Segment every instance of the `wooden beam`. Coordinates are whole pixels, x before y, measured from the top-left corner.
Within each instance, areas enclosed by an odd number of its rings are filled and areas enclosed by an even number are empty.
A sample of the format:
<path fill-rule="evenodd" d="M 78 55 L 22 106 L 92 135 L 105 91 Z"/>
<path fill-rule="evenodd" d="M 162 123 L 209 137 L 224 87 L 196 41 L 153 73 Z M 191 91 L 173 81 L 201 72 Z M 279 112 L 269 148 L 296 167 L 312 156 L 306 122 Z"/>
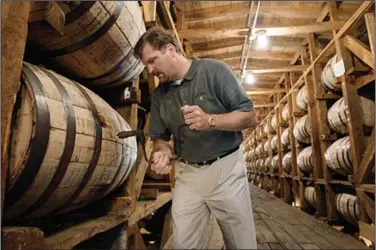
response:
<path fill-rule="evenodd" d="M 36 250 L 43 249 L 43 245 L 44 237 L 43 233 L 40 229 L 32 227 L 18 227 L 12 226 L 10 227 L 2 227 L 1 232 L 1 237 L 2 241 L 1 245 L 2 249 L 7 250 L 11 250 L 15 249 L 22 250 Z"/>
<path fill-rule="evenodd" d="M 180 35 L 181 37 L 189 40 L 190 39 L 197 39 L 207 37 L 216 38 L 220 38 L 241 37 L 247 37 L 248 33 L 248 29 L 241 29 L 188 29 L 182 30 L 180 31 Z"/>
<path fill-rule="evenodd" d="M 181 50 L 183 55 L 185 56 L 185 52 L 184 52 L 180 37 L 180 36 L 177 30 L 169 9 L 169 1 L 158 1 L 157 3 L 160 7 L 162 14 L 166 20 L 169 28 L 172 29 L 174 35 L 177 40 L 179 46 Z"/>
<path fill-rule="evenodd" d="M 263 104 L 256 104 L 252 105 L 255 107 L 253 108 L 269 107 L 274 107 L 274 103 L 267 103 Z"/>
<path fill-rule="evenodd" d="M 30 9 L 30 1 L 21 2 L 15 2 L 3 1 L 1 8 L 1 26 L 2 36 L 1 49 L 2 53 L 1 62 L 2 66 L 1 83 L 1 152 L 1 214 L 3 208 L 5 192 L 7 183 L 8 170 L 9 164 L 9 155 L 10 136 L 12 127 L 11 124 L 14 106 L 16 101 L 17 93 L 20 87 L 20 79 L 22 68 L 23 58 L 28 30 L 28 26 L 27 22 Z"/>
<path fill-rule="evenodd" d="M 155 26 L 156 24 L 156 20 L 157 16 L 156 12 L 157 2 L 155 1 L 142 1 L 142 5 L 144 21 L 146 26 L 148 27 Z"/>
<path fill-rule="evenodd" d="M 345 47 L 348 49 L 358 57 L 365 63 L 373 69 L 375 69 L 374 55 L 370 52 L 370 48 L 367 46 L 362 42 L 356 38 L 350 35 L 348 35 L 342 39 Z"/>
<path fill-rule="evenodd" d="M 63 11 L 60 7 L 57 2 L 43 1 L 31 1 L 30 14 L 29 12 L 28 22 L 46 21 L 53 28 L 61 34 L 63 34 L 64 31 L 65 15 Z"/>
<path fill-rule="evenodd" d="M 257 90 L 249 90 L 245 92 L 249 95 L 261 95 L 273 93 L 273 94 L 276 93 L 285 93 L 286 91 L 286 89 L 263 89 L 259 90 L 255 89 Z"/>
<path fill-rule="evenodd" d="M 371 51 L 374 56 L 375 54 L 375 18 L 373 13 L 366 13 L 364 16 L 365 18 L 367 29 L 369 41 L 371 47 Z"/>
<path fill-rule="evenodd" d="M 299 65 L 295 66 L 289 66 L 280 68 L 264 69 L 257 69 L 251 70 L 253 69 L 248 69 L 246 70 L 252 71 L 253 74 L 259 74 L 272 73 L 289 72 L 297 72 L 306 70 L 309 67 L 306 65 Z"/>
<path fill-rule="evenodd" d="M 369 140 L 364 155 L 359 167 L 359 170 L 357 178 L 359 184 L 361 184 L 365 183 L 366 179 L 370 179 L 370 177 L 374 175 L 372 175 L 372 170 L 375 166 L 375 130 L 374 128 L 372 134 Z"/>
<path fill-rule="evenodd" d="M 367 224 L 361 221 L 359 221 L 359 234 L 360 236 L 365 238 L 375 243 L 375 225 L 373 225 Z"/>
<path fill-rule="evenodd" d="M 375 204 L 374 200 L 373 200 L 365 193 L 361 191 L 358 191 L 356 192 L 359 199 L 362 204 L 362 206 L 365 210 L 369 218 L 371 219 L 372 223 L 375 223 Z"/>

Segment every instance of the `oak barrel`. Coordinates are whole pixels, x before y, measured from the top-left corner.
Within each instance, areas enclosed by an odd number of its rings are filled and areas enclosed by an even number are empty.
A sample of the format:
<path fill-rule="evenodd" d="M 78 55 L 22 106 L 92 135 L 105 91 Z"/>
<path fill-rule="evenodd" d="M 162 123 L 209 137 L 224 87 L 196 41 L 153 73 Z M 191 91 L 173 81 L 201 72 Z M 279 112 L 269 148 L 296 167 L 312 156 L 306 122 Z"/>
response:
<path fill-rule="evenodd" d="M 287 149 L 290 144 L 290 130 L 291 129 L 287 128 L 282 132 L 281 139 L 281 143 L 284 149 Z"/>
<path fill-rule="evenodd" d="M 296 98 L 296 103 L 298 107 L 302 110 L 308 110 L 308 103 L 307 90 L 305 84 L 299 91 Z"/>
<path fill-rule="evenodd" d="M 336 93 L 341 93 L 342 91 L 341 83 L 334 74 L 335 65 L 337 62 L 337 55 L 334 55 L 327 63 L 322 72 L 321 77 L 321 82 L 325 90 Z"/>
<path fill-rule="evenodd" d="M 285 104 L 285 105 L 282 110 L 282 117 L 283 121 L 288 122 L 289 120 L 289 111 L 288 104 Z"/>
<path fill-rule="evenodd" d="M 269 156 L 265 159 L 264 164 L 264 171 L 267 172 L 271 169 L 272 156 Z"/>
<path fill-rule="evenodd" d="M 22 85 L 14 115 L 15 123 L 13 127 L 11 142 L 8 184 L 5 200 L 5 219 L 38 217 L 48 214 L 66 211 L 83 206 L 94 200 L 101 198 L 123 183 L 134 166 L 137 155 L 137 146 L 135 138 L 117 139 L 117 132 L 132 130 L 121 116 L 99 97 L 89 90 L 70 80 L 51 71 L 24 62 L 21 79 Z"/>
<path fill-rule="evenodd" d="M 280 172 L 279 171 L 278 161 L 279 157 L 278 154 L 274 156 L 273 157 L 271 163 L 271 172 L 276 173 Z"/>
<path fill-rule="evenodd" d="M 345 102 L 344 98 L 341 98 L 333 104 L 333 105 L 328 111 L 327 118 L 330 129 L 337 133 L 342 134 L 346 134 L 348 131 L 347 126 L 348 118 L 345 106 Z M 375 118 L 375 105 L 373 101 L 363 97 L 360 97 L 360 100 L 363 114 L 364 126 L 367 127 L 373 127 Z"/>
<path fill-rule="evenodd" d="M 307 200 L 309 204 L 315 208 L 317 208 L 317 200 L 316 191 L 314 187 L 311 187 L 309 186 L 305 188 L 304 192 L 304 196 L 306 200 Z"/>
<path fill-rule="evenodd" d="M 270 125 L 269 129 L 271 133 L 276 133 L 277 127 L 277 118 L 276 114 L 274 114 L 271 119 L 271 123 L 270 121 L 271 127 Z"/>
<path fill-rule="evenodd" d="M 278 140 L 278 136 L 276 135 L 275 134 L 271 140 L 271 143 L 272 151 L 275 152 L 278 150 L 278 145 L 277 147 Z"/>
<path fill-rule="evenodd" d="M 288 153 L 286 153 L 282 159 L 282 164 L 284 169 L 286 173 L 290 174 L 292 170 L 291 162 L 291 158 L 292 154 L 290 150 Z"/>
<path fill-rule="evenodd" d="M 325 158 L 327 166 L 335 172 L 339 174 L 347 176 L 347 175 L 352 174 L 353 170 L 352 167 L 352 163 L 350 147 L 350 138 L 351 137 L 347 136 L 345 137 L 335 141 L 333 144 L 329 146 L 325 153 Z"/>
<path fill-rule="evenodd" d="M 297 164 L 300 170 L 307 174 L 312 173 L 313 169 L 313 158 L 312 147 L 310 146 L 308 147 L 307 147 L 300 152 L 297 158 Z"/>
<path fill-rule="evenodd" d="M 359 218 L 360 214 L 356 196 L 344 193 L 341 193 L 336 195 L 336 208 L 340 215 L 348 222 L 356 226 L 358 225 Z"/>
<path fill-rule="evenodd" d="M 144 67 L 141 61 L 134 56 L 133 49 L 137 41 L 146 30 L 143 18 L 142 10 L 137 1 L 83 1 L 73 8 L 69 1 L 58 3 L 65 11 L 65 19 L 64 34 L 62 35 L 54 31 L 47 25 L 42 22 L 34 22 L 30 24 L 29 40 L 43 50 L 45 55 L 48 59 L 46 65 L 50 68 L 54 69 L 66 76 L 76 80 L 85 85 L 105 87 L 112 87 L 121 85 L 138 77 Z"/>
<path fill-rule="evenodd" d="M 311 125 L 310 120 L 308 115 L 306 115 L 302 117 L 296 122 L 293 132 L 293 133 L 297 141 L 301 143 L 310 144 L 311 134 Z"/>

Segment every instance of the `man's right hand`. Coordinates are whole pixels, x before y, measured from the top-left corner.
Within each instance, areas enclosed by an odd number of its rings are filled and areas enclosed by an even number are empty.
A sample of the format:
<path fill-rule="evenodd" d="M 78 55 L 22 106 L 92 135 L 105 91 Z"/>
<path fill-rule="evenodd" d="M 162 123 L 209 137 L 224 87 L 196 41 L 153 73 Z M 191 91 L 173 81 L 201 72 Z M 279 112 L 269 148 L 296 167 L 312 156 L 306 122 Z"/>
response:
<path fill-rule="evenodd" d="M 171 155 L 164 151 L 157 151 L 152 153 L 152 160 L 151 169 L 157 173 L 158 174 L 160 174 L 165 175 L 170 173 L 172 165 L 171 164 Z"/>

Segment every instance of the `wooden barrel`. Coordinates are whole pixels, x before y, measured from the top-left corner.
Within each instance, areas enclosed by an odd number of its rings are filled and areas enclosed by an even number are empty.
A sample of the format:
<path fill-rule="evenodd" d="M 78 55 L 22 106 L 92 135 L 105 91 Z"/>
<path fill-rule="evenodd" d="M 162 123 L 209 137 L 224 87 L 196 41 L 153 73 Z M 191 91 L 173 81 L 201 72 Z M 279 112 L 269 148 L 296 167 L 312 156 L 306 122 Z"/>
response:
<path fill-rule="evenodd" d="M 291 151 L 287 153 L 286 153 L 283 158 L 282 160 L 282 164 L 285 172 L 289 174 L 290 174 L 292 170 L 291 159 L 292 154 Z"/>
<path fill-rule="evenodd" d="M 289 120 L 289 111 L 288 104 L 287 104 L 283 107 L 282 112 L 282 117 L 283 121 L 288 122 Z"/>
<path fill-rule="evenodd" d="M 134 56 L 133 49 L 137 41 L 146 30 L 143 18 L 142 9 L 136 1 L 82 1 L 79 5 L 71 7 L 70 2 L 59 2 L 59 4 L 65 11 L 65 18 L 64 35 L 58 33 L 42 22 L 34 22 L 30 24 L 30 30 L 28 38 L 37 46 L 45 52 L 41 54 L 48 58 L 47 66 L 85 85 L 105 87 L 112 87 L 121 85 L 138 77 L 144 67 L 141 61 Z"/>
<path fill-rule="evenodd" d="M 282 132 L 281 139 L 281 143 L 284 149 L 287 149 L 290 144 L 290 130 L 291 129 L 287 128 Z"/>
<path fill-rule="evenodd" d="M 312 173 L 313 169 L 313 160 L 312 147 L 310 146 L 308 147 L 307 147 L 299 153 L 299 154 L 297 158 L 297 164 L 300 170 L 307 174 Z"/>
<path fill-rule="evenodd" d="M 306 86 L 304 85 L 299 91 L 296 98 L 296 103 L 297 105 L 300 109 L 305 111 L 308 110 L 308 100 Z"/>
<path fill-rule="evenodd" d="M 272 189 L 271 188 L 271 180 L 269 176 L 265 175 L 264 176 L 262 182 L 262 188 L 268 190 Z"/>
<path fill-rule="evenodd" d="M 336 93 L 340 93 L 342 92 L 341 83 L 335 76 L 334 73 L 334 69 L 335 65 L 337 62 L 337 55 L 334 55 L 327 63 L 322 72 L 321 77 L 321 82 L 324 88 L 328 91 Z"/>
<path fill-rule="evenodd" d="M 271 143 L 272 151 L 275 152 L 278 150 L 278 145 L 277 147 L 278 140 L 278 136 L 276 135 L 275 134 L 271 140 Z"/>
<path fill-rule="evenodd" d="M 277 118 L 276 114 L 274 114 L 271 119 L 271 123 L 270 121 L 271 127 L 269 128 L 271 133 L 276 133 L 277 127 L 278 126 L 277 122 Z"/>
<path fill-rule="evenodd" d="M 264 154 L 264 143 L 259 143 L 257 147 L 256 148 L 256 156 L 258 157 L 262 157 Z"/>
<path fill-rule="evenodd" d="M 335 102 L 333 105 L 328 111 L 328 115 L 327 116 L 328 122 L 330 129 L 337 133 L 341 134 L 345 134 L 348 132 L 347 125 L 349 119 L 346 111 L 344 97 Z M 363 113 L 364 125 L 366 127 L 374 127 L 375 111 L 375 105 L 373 101 L 363 97 L 360 97 L 361 105 Z"/>
<path fill-rule="evenodd" d="M 346 176 L 353 173 L 352 164 L 352 162 L 350 148 L 350 138 L 351 137 L 347 136 L 345 137 L 340 139 L 336 141 L 326 150 L 325 154 L 325 158 L 327 166 L 335 172 L 342 175 Z"/>
<path fill-rule="evenodd" d="M 256 133 L 256 140 L 258 141 L 262 141 L 263 137 L 263 135 L 262 126 L 258 126 L 260 127 L 257 127 L 255 131 Z"/>
<path fill-rule="evenodd" d="M 269 152 L 270 144 L 271 144 L 270 140 L 266 140 L 268 141 L 265 141 L 264 146 L 264 150 L 265 154 L 268 154 Z"/>
<path fill-rule="evenodd" d="M 306 115 L 302 117 L 296 122 L 293 132 L 293 133 L 297 141 L 301 143 L 310 144 L 311 134 L 311 125 L 310 120 L 308 115 Z"/>
<path fill-rule="evenodd" d="M 266 158 L 264 162 L 264 171 L 266 172 L 270 171 L 271 168 L 272 156 L 270 156 Z"/>
<path fill-rule="evenodd" d="M 311 187 L 309 186 L 305 188 L 304 192 L 304 196 L 308 203 L 315 208 L 317 208 L 317 200 L 316 191 L 314 187 Z"/>
<path fill-rule="evenodd" d="M 279 159 L 278 154 L 274 156 L 273 157 L 271 163 L 271 172 L 276 173 L 280 172 L 279 171 L 278 160 Z"/>
<path fill-rule="evenodd" d="M 70 80 L 53 72 L 35 66 L 24 62 L 21 77 L 22 85 L 14 115 L 15 124 L 13 128 L 11 141 L 8 185 L 5 201 L 5 219 L 39 217 L 47 214 L 67 211 L 85 205 L 93 200 L 101 198 L 124 182 L 135 163 L 137 155 L 137 146 L 135 138 L 118 139 L 117 133 L 121 131 L 128 131 L 132 129 L 121 116 L 99 97 L 89 90 Z"/>
<path fill-rule="evenodd" d="M 269 133 L 269 127 L 267 123 L 266 122 L 263 126 L 263 138 L 267 138 Z"/>
<path fill-rule="evenodd" d="M 357 203 L 357 199 L 356 196 L 344 193 L 341 193 L 336 195 L 336 209 L 343 218 L 348 222 L 356 226 L 358 225 L 359 217 L 360 213 L 359 212 L 359 207 Z"/>

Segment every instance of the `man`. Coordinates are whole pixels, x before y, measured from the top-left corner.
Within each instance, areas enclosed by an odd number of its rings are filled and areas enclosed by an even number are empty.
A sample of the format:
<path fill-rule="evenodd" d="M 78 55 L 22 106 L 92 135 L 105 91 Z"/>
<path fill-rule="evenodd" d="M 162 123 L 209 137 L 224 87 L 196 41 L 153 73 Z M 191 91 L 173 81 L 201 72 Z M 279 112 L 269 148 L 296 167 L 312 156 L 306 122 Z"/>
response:
<path fill-rule="evenodd" d="M 256 249 L 257 245 L 249 190 L 243 153 L 239 147 L 242 140 L 241 130 L 258 125 L 258 122 L 251 101 L 231 70 L 225 63 L 212 59 L 188 59 L 183 56 L 175 39 L 166 31 L 160 28 L 155 27 L 146 31 L 135 46 L 135 54 L 140 58 L 150 73 L 159 78 L 160 84 L 152 95 L 150 136 L 153 141 L 152 169 L 159 174 L 169 174 L 171 167 L 172 149 L 168 143 L 172 134 L 173 136 L 175 153 L 179 159 L 175 165 L 175 185 L 172 205 L 174 249 L 203 249 L 208 238 L 207 226 L 209 221 L 210 213 L 214 215 L 221 229 L 227 249 Z"/>

